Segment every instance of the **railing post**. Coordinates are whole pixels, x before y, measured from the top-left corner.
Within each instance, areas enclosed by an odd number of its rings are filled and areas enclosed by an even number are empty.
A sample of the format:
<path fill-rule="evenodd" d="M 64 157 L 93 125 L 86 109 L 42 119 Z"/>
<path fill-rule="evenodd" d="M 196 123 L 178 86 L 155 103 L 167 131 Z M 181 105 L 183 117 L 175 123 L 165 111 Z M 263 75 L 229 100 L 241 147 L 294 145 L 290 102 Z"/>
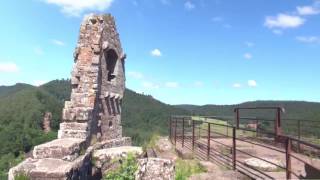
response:
<path fill-rule="evenodd" d="M 233 142 L 232 151 L 233 168 L 233 170 L 236 170 L 236 129 L 234 126 L 232 129 L 232 138 Z"/>
<path fill-rule="evenodd" d="M 257 118 L 255 124 L 256 122 L 256 137 L 258 137 L 258 133 L 259 125 L 259 120 Z"/>
<path fill-rule="evenodd" d="M 209 161 L 210 153 L 210 123 L 208 123 L 208 134 L 207 141 L 208 139 L 207 144 L 207 158 Z"/>
<path fill-rule="evenodd" d="M 235 109 L 236 113 L 236 127 L 239 128 L 239 119 L 240 121 L 239 113 L 239 109 L 237 108 Z"/>
<path fill-rule="evenodd" d="M 301 134 L 301 122 L 302 121 L 298 120 L 298 140 L 299 138 L 298 147 L 298 151 L 300 154 L 301 148 L 300 144 Z"/>
<path fill-rule="evenodd" d="M 170 116 L 169 119 L 169 137 L 171 144 L 172 142 L 172 116 Z"/>
<path fill-rule="evenodd" d="M 185 120 L 183 116 L 182 121 L 183 121 L 182 124 L 182 147 L 184 147 L 184 132 Z"/>
<path fill-rule="evenodd" d="M 292 139 L 288 138 L 286 140 L 286 177 L 287 179 L 291 179 L 291 155 L 290 157 L 291 153 L 291 140 Z"/>
<path fill-rule="evenodd" d="M 176 138 L 177 134 L 177 118 L 175 118 L 175 128 L 174 141 L 175 143 L 174 143 L 176 147 L 176 141 L 177 136 Z"/>
<path fill-rule="evenodd" d="M 195 126 L 194 119 L 193 121 L 191 117 L 192 125 L 192 150 L 194 150 L 195 140 Z"/>
<path fill-rule="evenodd" d="M 281 119 L 280 121 L 281 117 L 281 109 L 279 108 L 277 108 L 276 121 L 274 125 L 275 125 L 275 131 L 276 137 L 280 135 L 280 123 Z"/>

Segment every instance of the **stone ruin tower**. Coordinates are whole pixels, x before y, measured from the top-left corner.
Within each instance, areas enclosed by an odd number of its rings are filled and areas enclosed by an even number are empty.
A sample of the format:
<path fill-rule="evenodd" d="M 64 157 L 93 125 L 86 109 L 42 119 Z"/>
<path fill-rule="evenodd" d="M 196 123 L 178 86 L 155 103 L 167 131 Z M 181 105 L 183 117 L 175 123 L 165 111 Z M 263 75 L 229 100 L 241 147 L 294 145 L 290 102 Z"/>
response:
<path fill-rule="evenodd" d="M 122 137 L 121 116 L 121 105 L 125 88 L 125 71 L 124 66 L 125 54 L 123 53 L 113 17 L 109 14 L 104 16 L 87 16 L 81 26 L 79 40 L 74 55 L 75 63 L 73 68 L 71 81 L 72 87 L 71 100 L 65 102 L 65 106 L 63 110 L 63 121 L 60 125 L 58 138 L 77 138 L 86 139 L 89 143 L 91 139 L 101 141 L 114 139 Z"/>
<path fill-rule="evenodd" d="M 114 19 L 111 15 L 88 15 L 84 19 L 81 25 L 78 43 L 74 53 L 74 65 L 71 80 L 72 87 L 71 100 L 65 102 L 62 120 L 58 134 L 58 139 L 34 147 L 33 156 L 27 159 L 15 167 L 11 168 L 9 172 L 9 179 L 13 180 L 16 175 L 20 173 L 27 174 L 31 179 L 39 180 L 89 179 L 92 175 L 91 162 L 92 152 L 99 149 L 131 145 L 131 139 L 126 137 L 122 137 L 121 116 L 121 107 L 125 86 L 125 55 L 122 50 Z"/>

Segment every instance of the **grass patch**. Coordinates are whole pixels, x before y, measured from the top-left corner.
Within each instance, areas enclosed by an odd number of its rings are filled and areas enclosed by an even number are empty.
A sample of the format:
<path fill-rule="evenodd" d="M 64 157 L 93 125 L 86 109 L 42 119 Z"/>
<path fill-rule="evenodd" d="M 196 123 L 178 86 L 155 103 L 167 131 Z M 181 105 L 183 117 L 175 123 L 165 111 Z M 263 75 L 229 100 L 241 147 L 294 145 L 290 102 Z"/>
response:
<path fill-rule="evenodd" d="M 194 174 L 203 173 L 201 172 L 206 172 L 205 166 L 204 168 L 202 165 L 198 162 L 200 161 L 194 160 L 187 160 L 177 159 L 176 163 L 175 164 L 175 180 L 185 180 L 189 177 Z"/>
<path fill-rule="evenodd" d="M 31 180 L 31 179 L 27 174 L 20 172 L 19 174 L 15 175 L 14 179 L 17 180 Z"/>
<path fill-rule="evenodd" d="M 103 178 L 105 180 L 134 180 L 135 178 L 135 172 L 137 171 L 138 167 L 136 158 L 134 154 L 129 153 L 126 158 L 122 160 L 120 167 L 113 171 L 108 172 Z"/>
<path fill-rule="evenodd" d="M 155 149 L 157 149 L 157 145 L 156 145 L 158 140 L 160 139 L 160 135 L 156 133 L 152 134 L 152 135 L 149 141 L 142 146 L 143 150 L 144 151 L 145 151 L 150 148 Z"/>

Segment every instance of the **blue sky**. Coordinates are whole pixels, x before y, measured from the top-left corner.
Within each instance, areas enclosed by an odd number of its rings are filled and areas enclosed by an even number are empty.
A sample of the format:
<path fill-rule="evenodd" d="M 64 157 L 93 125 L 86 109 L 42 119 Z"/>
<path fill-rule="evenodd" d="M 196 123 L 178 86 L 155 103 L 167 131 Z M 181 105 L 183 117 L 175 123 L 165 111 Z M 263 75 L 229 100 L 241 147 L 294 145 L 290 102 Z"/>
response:
<path fill-rule="evenodd" d="M 100 13 L 112 13 L 115 17 L 123 48 L 127 54 L 126 65 L 127 87 L 141 93 L 149 94 L 166 103 L 173 104 L 230 104 L 253 100 L 293 100 L 320 101 L 320 84 L 319 80 L 320 74 L 320 1 L 311 0 L 207 0 L 75 0 L 13 0 L 2 2 L 0 8 L 0 20 L 1 24 L 0 33 L 0 85 L 10 85 L 21 82 L 38 85 L 51 80 L 70 77 L 73 61 L 73 52 L 77 41 L 79 28 L 82 19 L 85 14 L 93 12 Z"/>

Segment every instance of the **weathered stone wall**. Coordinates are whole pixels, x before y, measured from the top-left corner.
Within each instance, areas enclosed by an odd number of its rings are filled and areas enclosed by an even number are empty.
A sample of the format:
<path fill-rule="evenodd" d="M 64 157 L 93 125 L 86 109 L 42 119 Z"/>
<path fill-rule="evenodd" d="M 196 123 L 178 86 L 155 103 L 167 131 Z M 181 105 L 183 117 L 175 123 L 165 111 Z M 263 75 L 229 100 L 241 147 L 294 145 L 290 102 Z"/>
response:
<path fill-rule="evenodd" d="M 88 15 L 83 22 L 80 28 L 79 40 L 74 54 L 75 62 L 72 74 L 72 87 L 71 100 L 66 102 L 63 112 L 63 123 L 61 123 L 59 133 L 59 138 L 80 138 L 89 140 L 92 137 L 102 140 L 108 140 L 122 137 L 121 116 L 121 107 L 122 99 L 125 87 L 124 62 L 125 57 L 123 53 L 113 17 L 110 15 L 97 16 L 93 15 Z"/>

